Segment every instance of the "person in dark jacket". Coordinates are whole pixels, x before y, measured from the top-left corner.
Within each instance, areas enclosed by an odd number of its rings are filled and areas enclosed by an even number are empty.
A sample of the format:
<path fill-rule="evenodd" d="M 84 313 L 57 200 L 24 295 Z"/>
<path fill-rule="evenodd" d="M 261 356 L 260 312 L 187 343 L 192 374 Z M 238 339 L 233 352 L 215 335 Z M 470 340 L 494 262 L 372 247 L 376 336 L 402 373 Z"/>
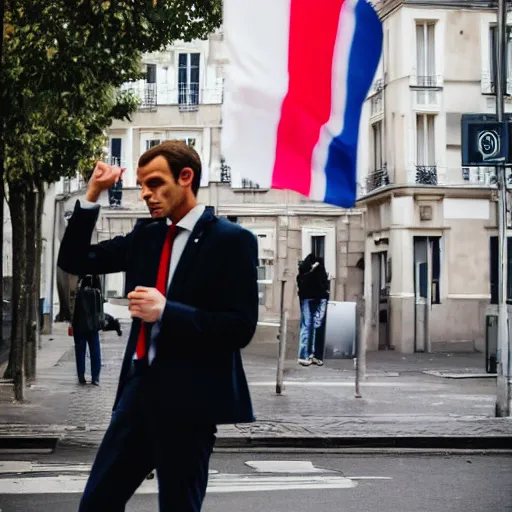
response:
<path fill-rule="evenodd" d="M 98 310 L 102 310 L 101 284 L 99 276 L 85 275 L 80 277 L 79 282 L 79 286 L 73 308 L 72 325 L 75 348 L 75 354 L 78 380 L 80 384 L 85 385 L 86 350 L 88 345 L 91 364 L 91 383 L 96 386 L 99 386 L 99 382 L 101 366 L 101 352 L 99 332 L 101 324 L 101 318 L 96 318 Z M 91 297 L 96 296 L 100 303 L 98 304 L 90 304 Z M 96 293 L 83 293 L 86 287 L 92 288 Z"/>
<path fill-rule="evenodd" d="M 131 233 L 92 245 L 91 238 L 99 213 L 98 199 L 102 191 L 110 189 L 119 176 L 120 170 L 99 161 L 89 182 L 85 199 L 77 203 L 60 246 L 58 265 L 71 275 L 126 272 L 125 288 L 132 320 L 111 421 L 96 456 L 80 503 L 79 512 L 120 512 L 147 476 L 155 469 L 158 480 L 160 511 L 200 512 L 207 488 L 209 463 L 216 437 L 217 425 L 254 422 L 250 393 L 241 358 L 241 349 L 249 344 L 256 330 L 258 315 L 258 248 L 256 236 L 240 226 L 215 216 L 213 211 L 196 201 L 201 179 L 201 162 L 197 151 L 180 141 L 166 141 L 146 151 L 139 159 L 137 176 L 142 198 L 148 206 L 150 218 L 138 220 Z"/>
<path fill-rule="evenodd" d="M 301 311 L 300 334 L 298 362 L 305 367 L 314 364 L 323 366 L 324 336 L 324 323 L 329 295 L 329 281 L 323 259 L 310 254 L 299 265 L 299 271 L 297 277 L 297 285 Z"/>

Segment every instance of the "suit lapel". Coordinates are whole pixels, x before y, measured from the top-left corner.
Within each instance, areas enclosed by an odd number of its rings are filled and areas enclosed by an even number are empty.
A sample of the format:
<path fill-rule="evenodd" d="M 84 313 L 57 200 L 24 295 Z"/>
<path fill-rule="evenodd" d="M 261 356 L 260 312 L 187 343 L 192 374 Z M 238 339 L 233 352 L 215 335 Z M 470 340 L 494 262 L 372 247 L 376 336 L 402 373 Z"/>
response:
<path fill-rule="evenodd" d="M 177 266 L 170 285 L 167 296 L 169 300 L 172 300 L 180 295 L 181 290 L 186 280 L 188 274 L 195 262 L 195 258 L 201 247 L 210 225 L 217 218 L 207 209 L 196 224 L 188 240 Z"/>

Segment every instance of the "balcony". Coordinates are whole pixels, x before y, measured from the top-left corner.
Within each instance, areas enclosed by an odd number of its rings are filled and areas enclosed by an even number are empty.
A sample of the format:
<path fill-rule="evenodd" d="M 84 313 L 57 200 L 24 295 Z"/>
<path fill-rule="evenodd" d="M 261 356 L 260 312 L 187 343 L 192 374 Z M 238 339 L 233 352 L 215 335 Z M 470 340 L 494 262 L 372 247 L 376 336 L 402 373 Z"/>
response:
<path fill-rule="evenodd" d="M 410 75 L 410 87 L 414 89 L 431 89 L 438 90 L 443 88 L 443 83 L 444 83 L 442 75 L 418 75 L 414 73 Z"/>
<path fill-rule="evenodd" d="M 437 168 L 436 166 L 432 166 L 416 165 L 416 184 L 425 185 L 438 186 L 438 181 Z"/>
<path fill-rule="evenodd" d="M 495 95 L 495 83 L 494 79 L 489 72 L 484 72 L 481 76 L 481 90 L 482 94 L 489 95 Z M 505 93 L 508 96 L 512 95 L 512 76 L 507 76 L 507 85 Z"/>
<path fill-rule="evenodd" d="M 375 81 L 369 95 L 370 105 L 370 116 L 372 117 L 377 116 L 383 113 L 384 109 L 384 95 L 385 79 L 379 79 Z"/>
<path fill-rule="evenodd" d="M 366 180 L 366 192 L 369 193 L 379 188 L 384 187 L 390 184 L 390 180 L 388 171 L 385 165 L 383 168 L 372 172 L 367 175 Z"/>
<path fill-rule="evenodd" d="M 212 88 L 200 88 L 200 84 L 196 83 L 174 87 L 168 84 L 149 83 L 145 81 L 138 81 L 124 84 L 120 89 L 124 91 L 131 91 L 140 100 L 139 109 L 147 111 L 155 111 L 158 106 L 170 106 L 177 105 L 182 112 L 193 112 L 198 110 L 200 105 L 221 105 L 223 98 L 223 84 L 218 84 Z"/>
<path fill-rule="evenodd" d="M 120 179 L 108 190 L 108 199 L 110 208 L 122 208 L 123 186 L 122 174 Z M 112 156 L 109 160 L 110 165 L 119 167 L 124 168 L 126 164 L 118 157 Z"/>

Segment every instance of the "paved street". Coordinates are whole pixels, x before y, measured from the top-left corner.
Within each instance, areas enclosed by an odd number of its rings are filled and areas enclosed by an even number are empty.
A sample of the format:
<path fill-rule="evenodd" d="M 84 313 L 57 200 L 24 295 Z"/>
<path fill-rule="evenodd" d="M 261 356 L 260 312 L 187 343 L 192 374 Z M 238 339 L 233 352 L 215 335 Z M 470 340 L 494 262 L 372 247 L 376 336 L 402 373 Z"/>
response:
<path fill-rule="evenodd" d="M 354 399 L 354 374 L 352 361 L 327 362 L 325 367 L 301 368 L 293 361 L 287 361 L 284 394 L 278 397 L 275 392 L 276 360 L 272 357 L 255 356 L 249 350 L 244 355 L 244 361 L 251 388 L 258 423 L 220 428 L 219 437 L 259 438 L 353 436 L 381 436 L 512 435 L 511 420 L 493 418 L 496 387 L 495 378 L 442 378 L 443 373 L 477 375 L 482 373 L 483 359 L 482 354 L 448 354 L 407 356 L 391 353 L 368 354 L 368 378 L 362 383 L 363 399 Z M 112 332 L 102 334 L 103 364 L 100 387 L 77 385 L 72 340 L 67 336 L 64 324 L 56 324 L 54 334 L 43 340 L 43 348 L 38 355 L 38 379 L 27 392 L 27 401 L 23 404 L 12 404 L 12 388 L 7 385 L 0 386 L 0 434 L 25 434 L 44 433 L 57 435 L 69 442 L 94 445 L 100 441 L 109 420 L 128 329 L 125 325 L 122 339 Z"/>
<path fill-rule="evenodd" d="M 314 509 L 323 512 L 343 511 L 348 512 L 455 512 L 512 511 L 512 457 L 467 455 L 463 456 L 421 456 L 405 455 L 357 456 L 297 454 L 277 455 L 256 453 L 233 453 L 213 455 L 205 512 L 223 512 L 232 510 L 289 512 L 308 512 Z M 54 512 L 76 512 L 78 500 L 86 478 L 90 454 L 68 452 L 63 455 L 54 455 L 32 462 L 10 461 L 11 470 L 18 470 L 18 474 L 3 473 L 8 463 L 0 461 L 0 511 L 5 512 L 41 512 L 50 509 Z M 145 482 L 127 508 L 128 512 L 147 512 L 157 510 L 156 479 Z M 76 463 L 76 457 L 84 458 L 86 463 Z"/>

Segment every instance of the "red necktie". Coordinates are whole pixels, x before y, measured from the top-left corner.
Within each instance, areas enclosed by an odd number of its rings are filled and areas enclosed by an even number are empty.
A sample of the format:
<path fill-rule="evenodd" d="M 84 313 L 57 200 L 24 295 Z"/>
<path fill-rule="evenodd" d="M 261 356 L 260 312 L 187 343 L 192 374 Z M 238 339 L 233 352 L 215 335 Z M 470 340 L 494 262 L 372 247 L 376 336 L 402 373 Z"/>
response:
<path fill-rule="evenodd" d="M 167 283 L 173 244 L 177 233 L 177 226 L 173 223 L 169 228 L 162 250 L 156 284 L 156 289 L 164 295 L 166 295 Z M 145 324 L 142 321 L 137 342 L 136 353 L 138 360 L 142 359 L 146 356 L 147 350 L 147 336 Z"/>

